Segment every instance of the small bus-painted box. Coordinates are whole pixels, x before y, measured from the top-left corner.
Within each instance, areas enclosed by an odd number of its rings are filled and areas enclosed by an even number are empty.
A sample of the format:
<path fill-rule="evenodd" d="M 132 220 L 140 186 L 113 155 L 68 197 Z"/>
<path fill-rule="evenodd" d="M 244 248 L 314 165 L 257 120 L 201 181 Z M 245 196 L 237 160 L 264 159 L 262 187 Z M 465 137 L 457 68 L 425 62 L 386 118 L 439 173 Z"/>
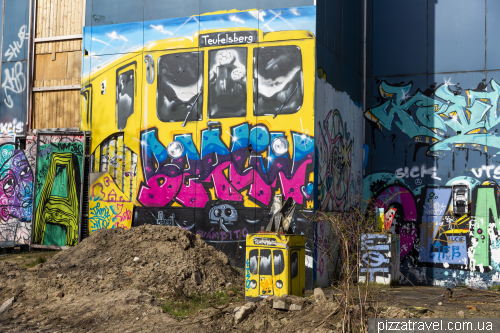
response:
<path fill-rule="evenodd" d="M 258 233 L 256 234 L 248 234 L 246 240 L 246 259 L 245 274 L 246 278 L 245 293 L 246 299 L 264 298 L 270 296 L 294 295 L 301 296 L 305 295 L 305 235 L 287 235 L 275 233 Z"/>

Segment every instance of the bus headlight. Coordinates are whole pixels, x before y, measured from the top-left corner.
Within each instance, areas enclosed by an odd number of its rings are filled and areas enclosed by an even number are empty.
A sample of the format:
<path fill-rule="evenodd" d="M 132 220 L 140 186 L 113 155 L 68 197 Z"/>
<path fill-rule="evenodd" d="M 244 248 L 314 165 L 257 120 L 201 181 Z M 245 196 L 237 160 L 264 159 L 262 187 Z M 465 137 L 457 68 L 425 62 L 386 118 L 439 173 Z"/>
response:
<path fill-rule="evenodd" d="M 288 141 L 283 137 L 276 137 L 271 144 L 271 148 L 275 155 L 279 156 L 283 156 L 284 155 L 288 152 L 289 146 Z"/>
<path fill-rule="evenodd" d="M 181 142 L 174 140 L 168 144 L 167 149 L 168 154 L 172 159 L 176 159 L 181 157 L 183 153 L 184 149 L 183 145 Z"/>
<path fill-rule="evenodd" d="M 253 289 L 255 289 L 257 285 L 257 282 L 255 280 L 251 280 L 250 283 L 250 287 Z"/>
<path fill-rule="evenodd" d="M 281 280 L 277 280 L 276 282 L 276 286 L 279 290 L 280 289 L 283 287 L 283 282 Z"/>

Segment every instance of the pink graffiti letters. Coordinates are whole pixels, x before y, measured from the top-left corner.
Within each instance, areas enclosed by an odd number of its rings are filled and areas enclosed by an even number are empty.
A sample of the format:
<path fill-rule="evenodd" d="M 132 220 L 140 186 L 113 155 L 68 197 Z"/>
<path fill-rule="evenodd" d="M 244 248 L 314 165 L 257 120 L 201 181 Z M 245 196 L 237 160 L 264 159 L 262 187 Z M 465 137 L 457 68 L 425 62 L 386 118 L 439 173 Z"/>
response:
<path fill-rule="evenodd" d="M 137 199 L 145 207 L 161 207 L 171 204 L 174 200 L 185 207 L 202 208 L 211 200 L 209 188 L 213 188 L 213 192 L 216 198 L 220 200 L 243 202 L 245 198 L 241 192 L 248 188 L 248 196 L 261 205 L 269 206 L 273 193 L 279 187 L 286 198 L 291 197 L 301 205 L 310 195 L 302 189 L 312 187 L 307 182 L 307 175 L 311 173 L 314 150 L 314 138 L 304 134 L 292 132 L 293 155 L 283 148 L 277 149 L 272 147 L 285 147 L 289 145 L 283 132 L 269 132 L 266 126 L 260 124 L 252 127 L 247 122 L 231 128 L 231 143 L 228 148 L 221 138 L 221 128 L 209 128 L 201 131 L 201 147 L 199 152 L 193 141 L 192 134 L 181 134 L 173 136 L 176 150 L 171 157 L 167 148 L 159 139 L 158 130 L 154 128 L 143 131 L 141 135 L 141 158 L 144 181 L 140 184 Z M 279 144 L 271 144 L 277 140 Z"/>

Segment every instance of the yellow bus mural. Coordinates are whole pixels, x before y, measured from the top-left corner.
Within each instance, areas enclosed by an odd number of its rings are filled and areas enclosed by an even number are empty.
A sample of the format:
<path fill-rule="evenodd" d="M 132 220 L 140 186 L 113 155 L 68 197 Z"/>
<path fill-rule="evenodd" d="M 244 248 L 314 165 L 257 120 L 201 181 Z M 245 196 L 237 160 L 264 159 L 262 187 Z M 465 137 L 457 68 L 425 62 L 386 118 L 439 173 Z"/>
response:
<path fill-rule="evenodd" d="M 87 82 L 82 83 L 82 120 L 90 122 L 86 126 L 92 130 L 92 152 L 110 135 L 123 130 L 125 146 L 140 155 L 136 204 L 148 207 L 177 206 L 203 208 L 210 200 L 242 201 L 245 207 L 268 207 L 276 191 L 280 191 L 286 198 L 291 197 L 300 204 L 312 208 L 312 202 L 308 204 L 313 178 L 314 81 L 315 77 L 314 37 L 309 31 L 294 31 L 263 34 L 260 30 L 238 28 L 202 31 L 191 38 L 166 39 L 146 45 L 142 52 L 126 54 L 91 74 Z"/>
<path fill-rule="evenodd" d="M 195 233 L 209 243 L 226 252 L 238 267 L 244 267 L 245 237 L 269 222 L 272 199 L 276 194 L 282 194 L 284 200 L 292 198 L 304 209 L 314 209 L 314 124 L 316 69 L 315 6 L 262 11 L 236 11 L 212 13 L 183 18 L 92 27 L 84 32 L 84 51 L 81 96 L 81 128 L 92 132 L 91 146 L 93 173 L 108 173 L 117 186 L 116 193 L 122 194 L 133 203 L 132 226 L 147 224 L 179 226 Z M 117 223 L 101 223 L 111 219 L 103 209 L 93 209 L 89 214 L 89 231 L 104 226 L 115 227 Z M 298 212 L 291 226 L 295 234 L 305 234 L 309 220 Z M 113 200 L 90 197 L 92 207 L 103 207 Z"/>

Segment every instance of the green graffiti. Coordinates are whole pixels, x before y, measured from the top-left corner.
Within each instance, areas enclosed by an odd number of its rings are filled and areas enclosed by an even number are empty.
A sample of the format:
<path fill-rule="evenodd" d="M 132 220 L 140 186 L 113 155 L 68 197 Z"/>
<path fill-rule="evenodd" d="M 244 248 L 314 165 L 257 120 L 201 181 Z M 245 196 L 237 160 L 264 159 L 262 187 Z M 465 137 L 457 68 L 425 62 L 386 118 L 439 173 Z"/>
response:
<path fill-rule="evenodd" d="M 488 230 L 490 225 L 490 216 L 493 216 L 493 221 L 497 230 L 500 230 L 500 216 L 498 212 L 495 196 L 495 190 L 492 186 L 491 188 L 478 188 L 477 193 L 476 208 L 474 216 L 473 245 L 475 239 L 474 256 L 475 266 L 483 265 L 485 267 L 490 265 L 489 254 L 490 239 Z"/>
<path fill-rule="evenodd" d="M 81 180 L 81 173 L 79 159 L 75 154 L 69 152 L 65 153 L 57 152 L 53 152 L 50 156 L 50 162 L 46 170 L 46 176 L 43 180 L 43 187 L 37 189 L 36 211 L 35 215 L 34 234 L 34 242 L 39 244 L 48 245 L 76 245 L 78 240 L 79 200 L 79 195 Z M 36 181 L 40 181 L 39 174 Z"/>

